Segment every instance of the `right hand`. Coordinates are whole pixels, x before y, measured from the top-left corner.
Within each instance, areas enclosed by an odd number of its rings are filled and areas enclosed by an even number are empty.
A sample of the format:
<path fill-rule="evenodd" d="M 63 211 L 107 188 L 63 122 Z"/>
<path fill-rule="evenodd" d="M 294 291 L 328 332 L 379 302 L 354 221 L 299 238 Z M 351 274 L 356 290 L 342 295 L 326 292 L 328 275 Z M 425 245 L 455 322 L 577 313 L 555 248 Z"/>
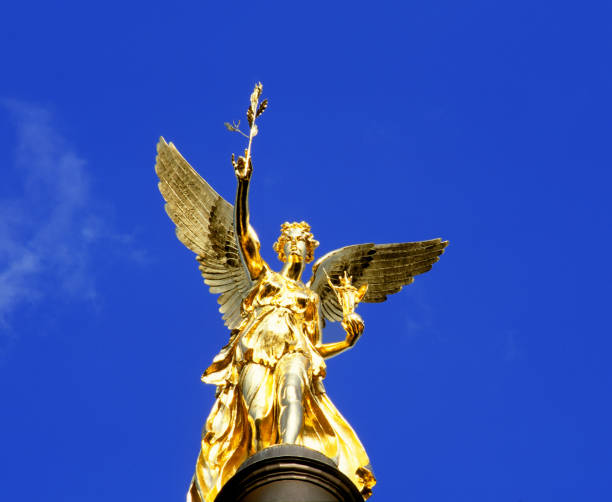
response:
<path fill-rule="evenodd" d="M 236 161 L 233 153 L 232 156 L 232 162 L 235 172 L 236 177 L 240 181 L 249 181 L 252 173 L 253 168 L 251 159 L 249 157 L 248 165 L 245 157 L 241 156 L 240 155 Z"/>

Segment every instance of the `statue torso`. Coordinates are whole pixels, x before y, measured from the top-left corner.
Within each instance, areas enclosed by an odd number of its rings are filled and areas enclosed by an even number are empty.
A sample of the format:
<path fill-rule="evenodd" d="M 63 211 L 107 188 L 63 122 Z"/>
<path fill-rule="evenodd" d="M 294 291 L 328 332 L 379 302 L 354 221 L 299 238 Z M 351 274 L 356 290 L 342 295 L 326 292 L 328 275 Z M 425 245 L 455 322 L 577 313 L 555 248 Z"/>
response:
<path fill-rule="evenodd" d="M 295 281 L 267 269 L 242 304 L 244 319 L 240 329 L 241 333 L 237 352 L 238 360 L 255 362 L 273 367 L 286 352 L 301 352 L 311 358 L 318 356 L 308 333 L 316 332 L 316 318 L 314 314 L 318 306 L 318 296 L 299 281 Z"/>

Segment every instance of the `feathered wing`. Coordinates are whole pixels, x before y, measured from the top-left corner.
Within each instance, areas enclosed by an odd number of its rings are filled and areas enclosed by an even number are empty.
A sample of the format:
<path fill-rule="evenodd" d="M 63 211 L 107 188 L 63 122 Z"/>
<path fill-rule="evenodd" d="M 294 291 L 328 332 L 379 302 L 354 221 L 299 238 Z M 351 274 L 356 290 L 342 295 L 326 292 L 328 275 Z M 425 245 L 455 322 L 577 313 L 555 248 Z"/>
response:
<path fill-rule="evenodd" d="M 313 275 L 307 285 L 320 296 L 322 316 L 331 321 L 342 321 L 342 310 L 336 295 L 327 282 L 327 273 L 334 284 L 339 284 L 339 278 L 346 271 L 352 278 L 352 284 L 358 288 L 367 282 L 368 290 L 362 302 L 384 302 L 388 295 L 399 292 L 403 286 L 412 283 L 415 276 L 429 271 L 442 253 L 449 242 L 438 239 L 433 239 L 427 241 L 376 245 L 372 243 L 361 244 L 343 247 L 325 255 L 313 265 Z"/>
<path fill-rule="evenodd" d="M 218 301 L 226 326 L 230 329 L 237 328 L 241 321 L 240 308 L 242 301 L 253 285 L 242 263 L 236 241 L 233 225 L 233 205 L 224 200 L 188 163 L 173 145 L 160 138 L 157 147 L 156 172 L 160 180 L 159 189 L 166 201 L 165 210 L 176 226 L 176 235 L 183 244 L 196 254 L 200 270 L 211 293 L 220 294 Z"/>

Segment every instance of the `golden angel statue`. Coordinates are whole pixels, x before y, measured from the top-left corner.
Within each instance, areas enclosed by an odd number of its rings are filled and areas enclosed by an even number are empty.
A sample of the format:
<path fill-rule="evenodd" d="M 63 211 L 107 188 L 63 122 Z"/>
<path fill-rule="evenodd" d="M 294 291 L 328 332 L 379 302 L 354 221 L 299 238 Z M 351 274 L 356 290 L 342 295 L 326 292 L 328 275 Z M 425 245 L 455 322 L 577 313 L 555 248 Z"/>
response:
<path fill-rule="evenodd" d="M 229 341 L 202 376 L 203 381 L 216 386 L 216 400 L 204 427 L 195 473 L 187 497 L 187 502 L 212 502 L 222 487 L 243 462 L 260 450 L 276 444 L 298 444 L 318 451 L 335 461 L 339 469 L 352 480 L 366 499 L 375 481 L 366 452 L 354 431 L 327 396 L 323 383 L 326 373 L 325 360 L 353 346 L 362 334 L 365 324 L 354 308 L 360 302 L 383 302 L 386 297 L 412 282 L 415 276 L 430 270 L 446 247 L 447 241 L 435 239 L 425 241 L 376 245 L 371 243 L 352 245 L 330 252 L 314 263 L 310 280 L 304 284 L 301 277 L 306 264 L 312 261 L 318 244 L 306 223 L 284 223 L 274 249 L 283 265 L 278 273 L 262 259 L 258 237 L 249 223 L 248 192 L 253 168 L 251 156 L 252 142 L 257 132 L 255 121 L 267 107 L 267 100 L 260 102 L 262 86 L 256 84 L 247 113 L 250 134 L 243 133 L 237 124 L 225 125 L 249 138 L 245 155 L 232 160 L 237 180 L 236 206 L 224 200 L 192 168 L 173 145 L 161 138 L 157 146 L 156 170 L 167 213 L 174 223 L 179 240 L 197 255 L 200 270 L 211 292 L 219 295 L 220 312 L 231 333 Z M 322 332 L 326 321 L 341 321 L 346 333 L 345 341 L 323 344 Z"/>

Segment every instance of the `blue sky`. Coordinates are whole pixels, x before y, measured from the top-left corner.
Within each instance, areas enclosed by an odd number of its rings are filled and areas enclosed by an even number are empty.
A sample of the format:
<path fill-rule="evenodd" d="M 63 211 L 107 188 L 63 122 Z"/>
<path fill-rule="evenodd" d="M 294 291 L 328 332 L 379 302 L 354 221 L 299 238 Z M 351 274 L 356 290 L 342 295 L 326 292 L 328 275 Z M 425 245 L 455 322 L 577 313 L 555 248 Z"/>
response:
<path fill-rule="evenodd" d="M 254 145 L 252 219 L 269 263 L 278 265 L 271 247 L 283 221 L 307 219 L 320 243 L 319 255 L 346 244 L 449 238 L 448 251 L 431 271 L 385 303 L 359 306 L 367 330 L 354 350 L 329 361 L 326 383 L 330 396 L 364 441 L 379 482 L 372 500 L 466 501 L 607 501 L 612 499 L 612 424 L 610 352 L 610 165 L 610 7 L 601 2 L 310 2 L 306 3 L 184 2 L 21 2 L 4 6 L 0 26 L 3 53 L 0 86 L 0 380 L 0 476 L 4 498 L 38 501 L 183 500 L 195 463 L 201 429 L 215 392 L 198 379 L 228 336 L 191 253 L 180 244 L 165 213 L 153 167 L 158 136 L 174 142 L 191 164 L 229 201 L 234 197 L 235 181 L 229 157 L 243 148 L 242 138 L 223 129 L 223 122 L 241 118 L 254 82 L 261 80 L 270 103 Z M 342 336 L 335 324 L 326 331 L 328 341 Z"/>

